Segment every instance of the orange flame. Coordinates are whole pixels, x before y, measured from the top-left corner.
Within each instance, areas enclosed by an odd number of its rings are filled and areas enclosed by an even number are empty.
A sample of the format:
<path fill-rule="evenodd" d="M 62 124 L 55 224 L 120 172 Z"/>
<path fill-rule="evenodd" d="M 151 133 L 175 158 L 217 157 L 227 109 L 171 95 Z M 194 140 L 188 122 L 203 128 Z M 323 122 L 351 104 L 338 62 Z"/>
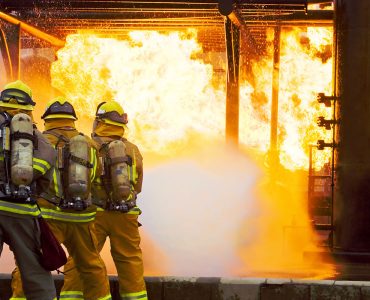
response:
<path fill-rule="evenodd" d="M 169 148 L 170 144 L 182 143 L 189 132 L 198 132 L 208 135 L 221 135 L 224 127 L 224 93 L 213 89 L 211 82 L 212 76 L 212 66 L 194 57 L 201 49 L 192 32 L 185 34 L 176 33 L 160 34 L 156 32 L 143 32 L 137 31 L 130 33 L 130 40 L 119 40 L 110 38 L 102 38 L 92 35 L 74 35 L 68 36 L 65 47 L 58 52 L 58 59 L 52 66 L 52 82 L 54 86 L 65 93 L 68 98 L 75 104 L 80 115 L 91 118 L 95 112 L 96 105 L 102 101 L 114 99 L 120 102 L 129 113 L 129 132 L 141 146 L 144 151 L 163 152 L 169 153 L 179 148 Z"/>
<path fill-rule="evenodd" d="M 308 161 L 309 145 L 316 144 L 318 139 L 331 140 L 331 132 L 318 127 L 316 123 L 317 119 L 321 115 L 331 120 L 331 110 L 324 107 L 316 101 L 317 93 L 322 92 L 331 94 L 332 75 L 331 44 L 332 30 L 314 27 L 304 31 L 298 28 L 282 32 L 281 43 L 280 69 L 278 130 L 279 134 L 280 158 L 282 165 L 289 169 L 303 169 L 308 167 Z M 242 142 L 266 152 L 269 148 L 270 128 L 270 118 L 272 70 L 272 49 L 270 49 L 270 55 L 264 59 L 253 63 L 252 68 L 255 82 L 254 87 L 248 82 L 242 84 L 241 93 L 241 138 Z M 330 158 L 330 150 L 320 152 L 318 167 L 322 166 Z"/>
<path fill-rule="evenodd" d="M 63 92 L 75 104 L 81 117 L 91 118 L 94 114 L 96 105 L 102 101 L 113 99 L 122 103 L 130 117 L 130 133 L 141 146 L 144 151 L 173 153 L 184 147 L 184 142 L 191 132 L 195 132 L 209 136 L 222 137 L 225 125 L 225 97 L 224 86 L 215 89 L 212 84 L 213 68 L 195 56 L 200 54 L 201 48 L 197 42 L 195 32 L 160 34 L 156 32 L 144 32 L 136 31 L 130 33 L 130 40 L 119 40 L 111 38 L 103 38 L 89 34 L 69 35 L 64 49 L 58 51 L 58 59 L 52 66 L 52 85 Z M 289 169 L 308 168 L 308 146 L 320 139 L 330 140 L 331 134 L 315 125 L 317 117 L 321 115 L 331 118 L 330 111 L 316 102 L 316 93 L 321 92 L 331 93 L 331 30 L 323 28 L 308 28 L 306 32 L 298 29 L 282 33 L 279 105 L 279 132 L 280 156 L 282 164 Z M 271 56 L 253 63 L 254 83 L 241 82 L 241 130 L 240 135 L 241 143 L 264 152 L 269 148 L 271 81 L 272 67 Z M 322 165 L 329 159 L 330 151 L 324 151 L 319 159 Z"/>
<path fill-rule="evenodd" d="M 58 51 L 58 60 L 52 64 L 52 85 L 62 91 L 75 106 L 83 125 L 90 124 L 98 103 L 113 99 L 121 103 L 129 115 L 129 128 L 128 137 L 133 139 L 144 152 L 158 153 L 169 156 L 175 156 L 195 138 L 200 144 L 210 140 L 223 138 L 225 125 L 225 89 L 224 85 L 215 86 L 212 63 L 206 63 L 194 31 L 162 33 L 151 31 L 132 31 L 127 40 L 99 37 L 92 34 L 79 34 L 67 36 L 66 47 Z M 331 133 L 316 126 L 316 118 L 321 115 L 327 119 L 331 119 L 331 110 L 324 107 L 316 101 L 316 94 L 320 92 L 331 94 L 332 74 L 331 46 L 332 32 L 329 28 L 303 28 L 283 31 L 281 41 L 279 109 L 279 142 L 280 160 L 283 166 L 290 170 L 304 169 L 308 167 L 308 149 L 319 139 L 330 141 Z M 254 243 L 246 245 L 240 238 L 239 255 L 246 264 L 233 274 L 244 274 L 244 267 L 251 265 L 257 270 L 261 261 L 262 265 L 275 260 L 274 268 L 281 268 L 281 262 L 276 256 L 279 252 L 269 256 L 266 250 L 285 243 L 286 236 L 281 235 L 283 228 L 294 229 L 292 240 L 284 249 L 288 255 L 296 258 L 311 241 L 312 234 L 302 193 L 290 186 L 288 192 L 297 194 L 291 203 L 284 192 L 276 192 L 276 185 L 259 194 L 255 204 L 260 210 L 257 219 L 246 219 L 246 223 L 257 226 Z M 241 82 L 240 97 L 240 141 L 247 149 L 255 149 L 263 155 L 269 148 L 272 64 L 271 49 L 268 56 L 252 63 L 253 82 Z M 318 168 L 330 159 L 330 151 L 321 151 L 317 157 Z M 332 270 L 322 267 L 318 276 L 332 275 Z M 297 180 L 296 184 L 301 187 L 307 185 Z M 255 265 L 247 264 L 249 260 L 255 261 Z M 292 219 L 299 219 L 298 226 Z M 269 243 L 271 234 L 275 238 Z M 241 231 L 243 237 L 249 236 Z M 214 169 L 206 171 L 212 173 Z"/>

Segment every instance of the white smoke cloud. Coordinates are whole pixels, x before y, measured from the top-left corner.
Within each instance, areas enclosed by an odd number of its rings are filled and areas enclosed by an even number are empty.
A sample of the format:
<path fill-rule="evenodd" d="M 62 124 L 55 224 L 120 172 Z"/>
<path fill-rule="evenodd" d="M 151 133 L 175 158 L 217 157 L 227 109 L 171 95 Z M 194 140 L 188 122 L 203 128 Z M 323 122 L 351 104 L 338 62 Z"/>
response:
<path fill-rule="evenodd" d="M 251 205 L 255 204 L 253 193 L 253 189 L 260 174 L 258 168 L 244 155 L 239 152 L 227 150 L 221 143 L 217 147 L 204 149 L 190 156 L 165 163 L 145 171 L 143 191 L 139 198 L 139 204 L 143 211 L 140 220 L 143 224 L 145 230 L 167 256 L 170 274 L 186 276 L 224 276 L 231 275 L 232 266 L 236 266 L 239 261 L 236 253 L 237 241 L 237 234 L 243 221 L 251 211 Z"/>

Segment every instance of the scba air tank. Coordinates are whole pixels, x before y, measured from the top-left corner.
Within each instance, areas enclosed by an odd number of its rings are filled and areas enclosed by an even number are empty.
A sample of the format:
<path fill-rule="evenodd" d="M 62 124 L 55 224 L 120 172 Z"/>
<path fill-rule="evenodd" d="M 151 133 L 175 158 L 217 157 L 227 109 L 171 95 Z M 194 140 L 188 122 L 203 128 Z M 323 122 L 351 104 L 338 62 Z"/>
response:
<path fill-rule="evenodd" d="M 90 188 L 90 178 L 91 166 L 89 166 L 90 148 L 87 139 L 83 135 L 80 134 L 70 139 L 69 146 L 68 179 L 68 195 L 74 203 L 74 208 L 77 210 L 83 210 L 87 206 L 85 201 L 88 199 Z"/>
<path fill-rule="evenodd" d="M 10 124 L 11 142 L 11 182 L 15 185 L 19 187 L 29 186 L 32 182 L 33 178 L 33 144 L 32 140 L 33 134 L 33 123 L 31 117 L 24 113 L 20 113 L 15 115 L 12 119 Z"/>
<path fill-rule="evenodd" d="M 130 181 L 128 172 L 128 168 L 126 152 L 126 148 L 125 144 L 121 141 L 117 140 L 110 143 L 108 149 L 108 156 L 110 160 L 110 174 L 112 186 L 113 198 L 112 200 L 116 202 L 123 201 L 127 200 L 130 194 Z"/>

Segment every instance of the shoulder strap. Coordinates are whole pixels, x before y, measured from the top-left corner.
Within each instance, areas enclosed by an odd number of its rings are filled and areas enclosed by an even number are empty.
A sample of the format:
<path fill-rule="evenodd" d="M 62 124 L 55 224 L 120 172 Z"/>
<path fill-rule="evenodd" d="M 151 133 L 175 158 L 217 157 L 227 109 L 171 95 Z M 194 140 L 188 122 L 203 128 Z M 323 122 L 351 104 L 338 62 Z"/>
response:
<path fill-rule="evenodd" d="M 57 147 L 60 142 L 61 141 L 62 141 L 67 144 L 68 144 L 70 140 L 66 137 L 53 131 L 49 130 L 45 131 L 44 130 L 43 134 L 47 134 L 57 137 L 58 139 L 56 144 L 55 147 Z"/>

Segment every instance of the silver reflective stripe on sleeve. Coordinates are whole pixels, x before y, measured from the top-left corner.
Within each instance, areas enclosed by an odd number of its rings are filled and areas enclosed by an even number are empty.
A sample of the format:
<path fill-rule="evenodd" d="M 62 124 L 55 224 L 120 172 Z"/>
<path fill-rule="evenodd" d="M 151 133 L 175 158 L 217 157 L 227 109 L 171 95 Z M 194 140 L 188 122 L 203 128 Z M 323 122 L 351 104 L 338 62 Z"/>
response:
<path fill-rule="evenodd" d="M 4 211 L 18 214 L 36 216 L 40 215 L 40 212 L 36 204 L 23 204 L 11 202 L 0 200 L 0 210 Z"/>

